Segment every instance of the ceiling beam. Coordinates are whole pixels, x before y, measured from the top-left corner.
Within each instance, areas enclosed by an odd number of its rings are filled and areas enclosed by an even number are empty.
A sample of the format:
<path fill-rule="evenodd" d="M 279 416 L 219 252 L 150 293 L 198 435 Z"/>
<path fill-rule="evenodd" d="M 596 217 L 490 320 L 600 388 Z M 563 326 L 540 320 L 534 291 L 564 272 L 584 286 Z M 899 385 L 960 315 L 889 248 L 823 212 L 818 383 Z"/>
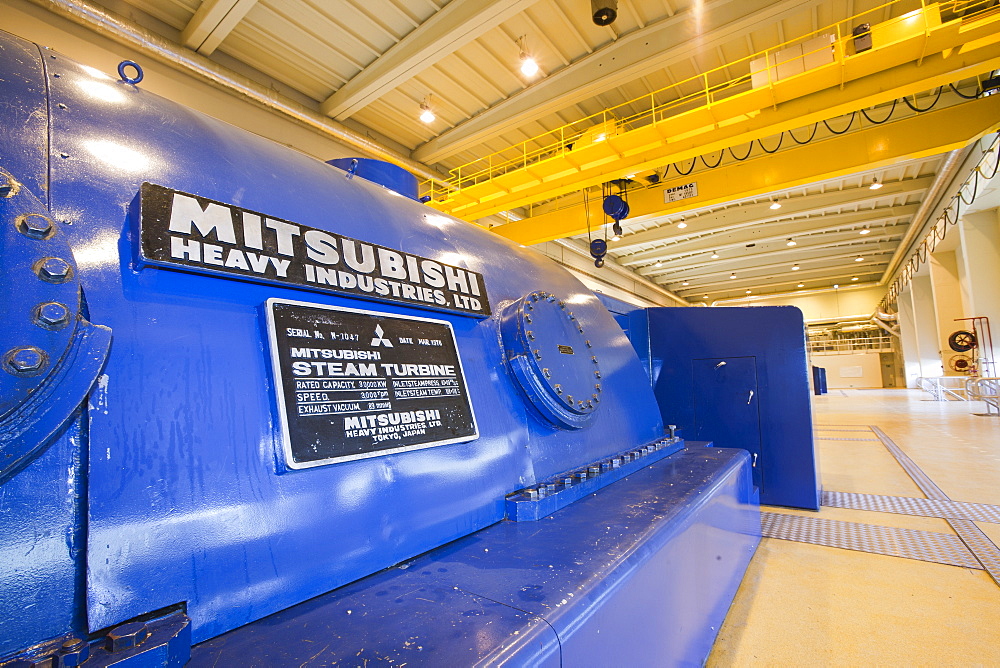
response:
<path fill-rule="evenodd" d="M 258 0 L 204 0 L 181 33 L 181 44 L 204 55 L 210 55 L 254 6 Z"/>
<path fill-rule="evenodd" d="M 768 202 L 741 205 L 687 218 L 684 235 L 698 234 L 719 229 L 732 229 L 785 219 L 794 216 L 803 216 L 820 213 L 829 209 L 841 207 L 862 207 L 885 199 L 902 198 L 923 194 L 934 180 L 933 176 L 912 179 L 885 183 L 883 188 L 877 191 L 865 186 L 782 199 L 782 208 L 777 211 L 771 210 Z M 624 236 L 615 246 L 615 252 L 620 253 L 631 247 L 662 241 L 669 234 L 681 234 L 674 225 L 656 227 Z"/>
<path fill-rule="evenodd" d="M 856 248 L 834 242 L 814 245 L 802 250 L 798 247 L 723 259 L 705 261 L 703 258 L 689 258 L 684 261 L 671 261 L 658 268 L 652 265 L 635 270 L 639 275 L 674 280 L 689 280 L 703 274 L 705 269 L 728 272 L 752 268 L 771 267 L 791 270 L 791 266 L 808 264 L 813 261 L 836 257 L 849 257 L 863 256 L 895 250 L 898 244 L 886 237 L 871 243 L 858 244 Z"/>
<path fill-rule="evenodd" d="M 538 0 L 452 0 L 321 103 L 321 112 L 342 121 L 391 90 L 513 16 L 527 9 Z"/>
<path fill-rule="evenodd" d="M 659 248 L 623 256 L 615 255 L 617 261 L 624 265 L 640 264 L 690 255 L 694 253 L 706 253 L 713 250 L 722 251 L 733 249 L 745 249 L 747 244 L 781 241 L 791 237 L 800 237 L 811 234 L 823 234 L 870 223 L 875 224 L 884 221 L 894 221 L 911 216 L 918 210 L 918 204 L 896 207 L 886 207 L 869 211 L 821 216 L 813 218 L 783 221 L 757 227 L 745 228 L 719 235 L 708 235 L 688 239 Z"/>
<path fill-rule="evenodd" d="M 900 161 L 931 156 L 964 146 L 997 128 L 1000 123 L 1000 95 L 995 95 L 846 134 L 777 152 L 773 154 L 667 181 L 654 188 L 647 188 L 629 193 L 632 220 L 642 221 L 672 213 L 724 203 L 845 176 L 868 169 L 888 166 Z M 548 214 L 534 216 L 493 228 L 493 232 L 525 245 L 585 233 L 587 229 L 584 208 L 581 204 Z M 665 189 L 693 182 L 698 184 L 698 197 L 665 203 Z"/>
<path fill-rule="evenodd" d="M 772 25 L 807 6 L 822 4 L 816 0 L 805 2 L 786 0 L 776 3 L 771 0 L 715 0 L 704 3 L 701 10 L 680 13 L 618 38 L 606 47 L 581 58 L 569 66 L 547 76 L 530 87 L 432 139 L 414 151 L 413 158 L 429 164 L 444 160 L 481 143 L 492 136 L 512 130 L 530 121 L 558 111 L 661 69 L 689 59 L 699 53 L 710 52 L 760 25 Z M 703 22 L 699 32 L 697 22 Z"/>
<path fill-rule="evenodd" d="M 700 281 L 690 286 L 671 290 L 686 299 L 693 293 L 712 292 L 711 288 L 725 286 L 725 290 L 740 289 L 757 289 L 774 284 L 795 284 L 812 280 L 830 280 L 831 283 L 845 280 L 849 281 L 854 276 L 873 274 L 877 276 L 888 263 L 889 257 L 884 257 L 880 260 L 855 264 L 851 262 L 833 262 L 817 268 L 795 272 L 794 277 L 789 273 L 762 272 L 743 276 L 738 275 L 736 279 L 730 279 L 728 274 L 718 274 L 717 279 Z M 671 284 L 675 281 L 654 281 L 663 285 Z"/>

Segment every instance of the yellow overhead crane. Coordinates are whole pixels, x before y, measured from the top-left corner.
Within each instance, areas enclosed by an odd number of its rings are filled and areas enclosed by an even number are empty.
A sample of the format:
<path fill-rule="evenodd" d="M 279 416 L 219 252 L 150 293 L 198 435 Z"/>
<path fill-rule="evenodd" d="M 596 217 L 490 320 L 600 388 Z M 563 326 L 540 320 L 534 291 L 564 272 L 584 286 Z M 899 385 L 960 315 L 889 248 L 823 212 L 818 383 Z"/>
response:
<path fill-rule="evenodd" d="M 854 36 L 841 33 L 840 25 L 729 65 L 730 70 L 745 62 L 747 75 L 712 86 L 722 68 L 675 85 L 677 89 L 700 82 L 702 91 L 656 106 L 657 92 L 629 104 L 634 108 L 646 101 L 646 109 L 621 120 L 606 112 L 590 119 L 593 126 L 583 134 L 565 129 L 554 131 L 556 142 L 528 151 L 528 141 L 518 156 L 501 160 L 499 154 L 453 170 L 448 182 L 424 184 L 432 198 L 429 205 L 467 220 L 550 199 L 672 162 L 680 162 L 938 87 L 1000 68 L 1000 8 L 989 2 L 954 1 L 922 4 L 920 9 L 871 26 L 872 48 L 855 53 Z M 700 186 L 697 197 L 683 201 L 684 209 L 739 198 L 858 171 L 868 165 L 933 154 L 964 144 L 996 128 L 998 122 L 982 120 L 991 113 L 997 119 L 997 102 L 989 97 L 878 127 L 833 139 L 816 143 L 809 158 L 787 156 L 780 165 L 781 154 L 807 155 L 808 145 L 731 167 L 707 171 L 703 177 L 732 184 L 723 190 Z M 585 217 L 571 208 L 494 227 L 494 231 L 526 245 L 585 232 Z M 666 183 L 630 194 L 631 219 L 669 212 L 663 205 L 663 190 L 675 183 Z M 747 174 L 753 162 L 782 178 L 755 177 L 740 187 L 737 180 L 723 172 Z M 813 163 L 830 163 L 837 153 L 873 146 L 847 156 L 854 162 L 825 170 Z M 659 208 L 644 206 L 638 198 L 660 201 Z M 810 175 L 807 180 L 794 177 L 794 170 Z M 935 141 L 933 136 L 944 131 L 948 134 Z"/>

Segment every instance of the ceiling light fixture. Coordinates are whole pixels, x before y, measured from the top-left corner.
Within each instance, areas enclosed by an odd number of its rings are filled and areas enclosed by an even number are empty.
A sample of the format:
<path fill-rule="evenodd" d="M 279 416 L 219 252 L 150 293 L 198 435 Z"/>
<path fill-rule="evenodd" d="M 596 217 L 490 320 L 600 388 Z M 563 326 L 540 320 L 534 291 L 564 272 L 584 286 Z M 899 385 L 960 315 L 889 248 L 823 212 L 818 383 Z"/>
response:
<path fill-rule="evenodd" d="M 654 266 L 658 268 L 663 266 L 663 262 L 661 260 L 657 260 L 657 261 Z"/>
<path fill-rule="evenodd" d="M 687 281 L 683 281 L 682 284 L 684 286 L 688 286 L 689 284 L 689 282 Z"/>
<path fill-rule="evenodd" d="M 800 269 L 800 267 L 798 264 L 794 264 L 791 269 L 794 271 L 796 271 Z"/>
<path fill-rule="evenodd" d="M 877 190 L 883 187 L 883 184 L 880 183 L 877 178 L 874 178 L 872 184 L 868 187 L 872 190 Z"/>
<path fill-rule="evenodd" d="M 782 205 L 775 199 L 772 199 L 772 202 L 769 208 L 772 210 L 776 210 L 780 209 Z"/>
<path fill-rule="evenodd" d="M 420 120 L 426 124 L 430 124 L 436 120 L 436 116 L 431 109 L 430 104 L 431 95 L 428 95 L 420 105 L 420 114 L 419 116 Z"/>
<path fill-rule="evenodd" d="M 526 36 L 521 36 L 516 41 L 520 51 L 519 57 L 520 61 L 520 69 L 523 75 L 527 77 L 533 77 L 538 73 L 539 67 L 535 59 L 530 55 L 526 49 Z"/>
<path fill-rule="evenodd" d="M 865 235 L 869 234 L 871 231 L 866 225 L 866 227 L 861 230 L 860 230 L 859 234 L 861 235 Z"/>
<path fill-rule="evenodd" d="M 709 297 L 709 295 L 703 295 L 703 299 L 708 299 Z"/>
<path fill-rule="evenodd" d="M 735 273 L 731 273 L 730 277 L 728 278 L 732 279 L 736 279 L 737 277 Z"/>
<path fill-rule="evenodd" d="M 832 288 L 837 289 L 839 288 L 839 284 L 833 284 Z"/>
<path fill-rule="evenodd" d="M 865 259 L 863 257 L 859 255 L 859 256 L 855 258 L 855 261 L 857 262 L 861 262 Z"/>
<path fill-rule="evenodd" d="M 749 295 L 752 291 L 749 289 L 748 289 L 744 292 Z"/>
<path fill-rule="evenodd" d="M 619 239 L 621 239 L 620 235 L 616 234 L 615 235 L 611 237 L 611 240 L 616 242 L 621 240 Z"/>
<path fill-rule="evenodd" d="M 679 229 L 683 229 L 687 227 L 687 223 L 682 220 L 676 224 Z"/>
<path fill-rule="evenodd" d="M 717 251 L 713 251 L 713 253 L 710 257 L 713 259 L 718 259 L 719 257 L 719 255 Z"/>
<path fill-rule="evenodd" d="M 852 281 L 858 281 L 859 279 L 860 278 L 856 276 L 851 278 Z"/>
<path fill-rule="evenodd" d="M 796 286 L 799 288 L 805 288 L 804 283 L 800 283 Z"/>
<path fill-rule="evenodd" d="M 787 241 L 786 245 L 790 247 L 793 247 L 797 245 L 797 241 L 796 243 L 791 237 Z"/>

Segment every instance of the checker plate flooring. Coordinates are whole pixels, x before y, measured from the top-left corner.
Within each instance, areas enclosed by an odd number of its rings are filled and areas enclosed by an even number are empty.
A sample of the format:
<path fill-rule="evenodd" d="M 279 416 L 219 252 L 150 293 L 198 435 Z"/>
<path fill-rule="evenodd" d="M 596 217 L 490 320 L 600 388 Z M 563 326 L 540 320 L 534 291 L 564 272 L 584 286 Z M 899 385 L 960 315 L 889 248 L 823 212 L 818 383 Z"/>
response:
<path fill-rule="evenodd" d="M 1000 523 L 1000 506 L 960 502 L 947 500 L 851 493 L 832 491 L 822 491 L 821 506 L 863 510 L 948 519 L 959 519 L 995 523 Z"/>
<path fill-rule="evenodd" d="M 881 442 L 927 498 L 900 497 L 827 491 L 823 491 L 821 505 L 826 506 L 941 518 L 946 520 L 958 537 L 940 533 L 762 512 L 763 536 L 915 559 L 984 570 L 1000 586 L 1000 549 L 974 522 L 1000 523 L 1000 506 L 952 501 L 886 433 L 875 425 L 814 425 L 815 440 Z M 855 432 L 857 437 L 823 436 L 822 433 Z"/>
<path fill-rule="evenodd" d="M 765 537 L 781 539 L 925 561 L 974 569 L 984 569 L 982 565 L 959 538 L 950 534 L 823 519 L 779 513 L 761 512 L 762 532 Z"/>

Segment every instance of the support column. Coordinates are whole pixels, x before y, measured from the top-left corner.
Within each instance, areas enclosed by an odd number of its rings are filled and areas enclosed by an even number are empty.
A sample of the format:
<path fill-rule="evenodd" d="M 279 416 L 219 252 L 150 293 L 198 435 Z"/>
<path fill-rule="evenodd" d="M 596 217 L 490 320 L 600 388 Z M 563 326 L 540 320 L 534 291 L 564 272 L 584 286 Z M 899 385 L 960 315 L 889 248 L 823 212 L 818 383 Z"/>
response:
<path fill-rule="evenodd" d="M 911 278 L 910 288 L 917 345 L 917 351 L 920 367 L 920 377 L 938 377 L 943 375 L 943 369 L 941 361 L 941 352 L 938 342 L 938 331 L 931 280 L 929 275 L 918 275 Z"/>
<path fill-rule="evenodd" d="M 955 319 L 965 317 L 962 291 L 960 285 L 957 259 L 954 250 L 931 254 L 929 261 L 929 268 L 938 336 L 938 347 L 941 352 L 941 360 L 945 376 L 964 376 L 964 372 L 951 370 L 949 362 L 955 355 L 961 354 L 949 349 L 948 338 L 951 333 L 959 329 L 966 329 L 966 323 L 956 322 Z"/>
<path fill-rule="evenodd" d="M 958 266 L 961 289 L 966 306 L 966 317 L 987 316 L 994 331 L 993 359 L 1000 361 L 1000 297 L 1000 209 L 992 209 L 988 211 L 964 214 L 959 224 L 960 246 L 958 254 Z M 991 372 L 993 376 L 1000 375 L 1000 369 L 993 368 Z"/>
<path fill-rule="evenodd" d="M 901 291 L 897 298 L 898 315 L 897 315 L 900 332 L 900 340 L 903 362 L 905 386 L 911 388 L 917 388 L 917 379 L 921 374 L 914 316 L 911 291 L 908 287 Z"/>

